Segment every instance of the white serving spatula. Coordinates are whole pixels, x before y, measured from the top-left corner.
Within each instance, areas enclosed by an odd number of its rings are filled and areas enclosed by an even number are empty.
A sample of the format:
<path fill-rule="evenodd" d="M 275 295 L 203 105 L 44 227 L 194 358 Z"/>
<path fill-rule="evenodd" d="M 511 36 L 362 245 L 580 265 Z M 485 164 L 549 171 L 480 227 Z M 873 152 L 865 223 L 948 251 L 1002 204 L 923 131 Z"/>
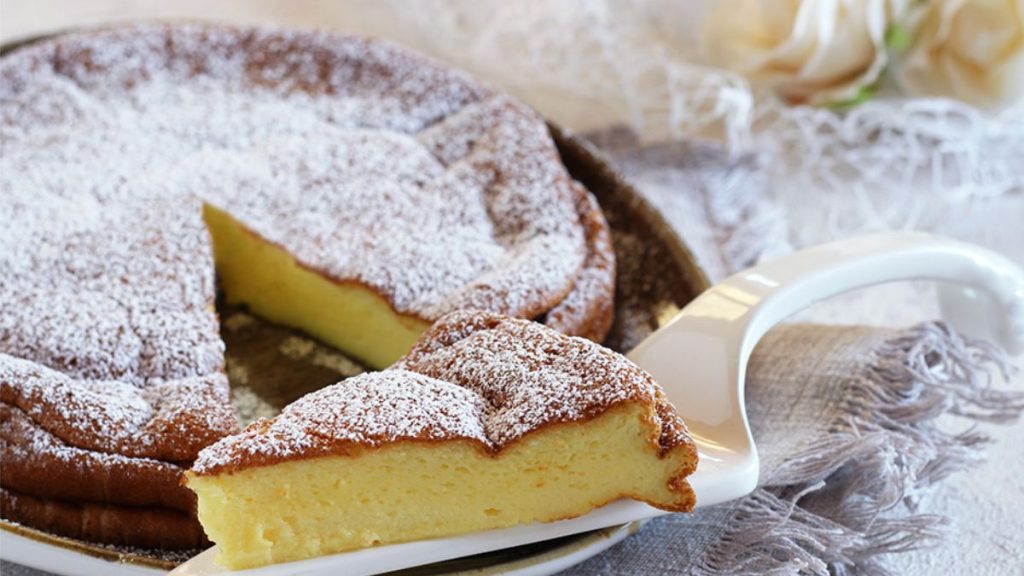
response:
<path fill-rule="evenodd" d="M 925 279 L 941 281 L 940 298 L 944 315 L 960 332 L 992 339 L 1013 354 L 1024 352 L 1024 272 L 1009 259 L 972 245 L 919 233 L 894 232 L 864 236 L 810 248 L 755 267 L 735 275 L 705 291 L 674 318 L 627 355 L 656 378 L 684 420 L 698 445 L 700 460 L 697 470 L 690 478 L 700 508 L 745 496 L 756 487 L 760 461 L 746 417 L 743 386 L 747 361 L 759 339 L 776 323 L 817 301 L 853 289 L 896 280 Z M 216 564 L 217 547 L 209 549 L 172 571 L 170 576 L 202 576 L 225 575 L 270 576 L 331 574 L 364 575 L 396 570 L 589 531 L 661 515 L 665 512 L 635 501 L 621 500 L 575 519 L 407 543 L 387 545 L 232 573 Z"/>

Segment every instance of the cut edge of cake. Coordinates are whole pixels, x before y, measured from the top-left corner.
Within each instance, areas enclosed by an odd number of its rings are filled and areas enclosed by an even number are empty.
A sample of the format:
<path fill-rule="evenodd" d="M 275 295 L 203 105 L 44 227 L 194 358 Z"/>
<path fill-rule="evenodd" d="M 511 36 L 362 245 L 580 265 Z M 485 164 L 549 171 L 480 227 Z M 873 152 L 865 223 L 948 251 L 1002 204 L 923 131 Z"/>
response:
<path fill-rule="evenodd" d="M 339 281 L 305 266 L 291 254 L 253 232 L 223 210 L 208 203 L 204 205 L 204 217 L 212 242 L 216 271 L 228 303 L 247 305 L 256 314 L 272 322 L 299 329 L 377 369 L 385 367 L 403 355 L 431 324 L 428 320 L 397 312 L 387 299 L 369 287 L 355 281 Z"/>

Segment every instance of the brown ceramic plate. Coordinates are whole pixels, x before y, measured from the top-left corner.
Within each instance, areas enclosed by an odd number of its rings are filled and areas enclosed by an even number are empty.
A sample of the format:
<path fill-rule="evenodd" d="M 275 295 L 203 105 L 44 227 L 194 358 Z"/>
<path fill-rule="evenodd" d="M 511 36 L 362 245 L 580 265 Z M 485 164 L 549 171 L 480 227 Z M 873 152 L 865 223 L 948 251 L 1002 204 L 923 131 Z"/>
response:
<path fill-rule="evenodd" d="M 548 125 L 565 164 L 572 176 L 595 194 L 611 227 L 618 266 L 615 322 L 605 344 L 614 350 L 627 351 L 710 285 L 688 249 L 662 217 L 590 143 L 553 124 Z M 223 336 L 227 347 L 226 362 L 235 402 L 244 421 L 273 414 L 302 395 L 362 371 L 362 367 L 332 349 L 291 330 L 269 324 L 239 309 L 218 305 Z M 445 562 L 415 569 L 415 574 L 494 573 L 550 565 L 552 569 L 563 568 L 597 553 L 635 531 L 635 523 Z M 197 551 L 178 553 L 114 548 L 56 536 L 0 520 L 0 528 L 67 550 L 139 566 L 168 569 Z M 44 37 L 40 37 L 0 46 L 0 57 Z"/>

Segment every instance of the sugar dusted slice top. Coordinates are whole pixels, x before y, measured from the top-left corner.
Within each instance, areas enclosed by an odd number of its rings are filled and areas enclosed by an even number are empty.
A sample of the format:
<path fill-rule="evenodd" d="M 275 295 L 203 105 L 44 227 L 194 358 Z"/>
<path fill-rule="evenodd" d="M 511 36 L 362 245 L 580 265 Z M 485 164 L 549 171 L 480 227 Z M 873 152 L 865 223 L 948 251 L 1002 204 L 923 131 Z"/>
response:
<path fill-rule="evenodd" d="M 255 422 L 238 435 L 228 437 L 202 451 L 191 472 L 196 475 L 212 475 L 298 459 L 347 454 L 354 444 L 372 448 L 399 441 L 435 442 L 459 439 L 472 441 L 489 454 L 497 454 L 524 436 L 554 424 L 589 420 L 622 403 L 649 405 L 652 429 L 660 432 L 651 442 L 660 455 L 677 448 L 695 457 L 696 451 L 681 419 L 650 375 L 616 353 L 585 339 L 565 336 L 536 323 L 485 312 L 455 312 L 440 319 L 404 358 L 387 370 L 354 377 L 301 398 L 273 419 Z"/>

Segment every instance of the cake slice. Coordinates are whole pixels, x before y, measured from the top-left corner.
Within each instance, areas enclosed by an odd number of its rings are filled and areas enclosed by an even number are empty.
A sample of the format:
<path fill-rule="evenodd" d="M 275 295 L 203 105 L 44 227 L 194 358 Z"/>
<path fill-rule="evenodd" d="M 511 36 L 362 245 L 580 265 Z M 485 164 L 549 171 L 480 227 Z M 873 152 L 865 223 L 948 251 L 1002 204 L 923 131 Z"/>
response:
<path fill-rule="evenodd" d="M 688 511 L 694 506 L 694 495 L 685 478 L 696 468 L 697 453 L 681 419 L 650 376 L 623 357 L 584 339 L 566 336 L 535 323 L 482 312 L 458 312 L 445 316 L 429 329 L 406 356 L 388 370 L 358 376 L 303 397 L 273 419 L 259 421 L 203 450 L 186 479 L 198 496 L 199 519 L 221 552 L 220 563 L 234 569 L 301 559 L 350 549 L 576 517 L 620 498 L 632 498 L 669 511 Z"/>

